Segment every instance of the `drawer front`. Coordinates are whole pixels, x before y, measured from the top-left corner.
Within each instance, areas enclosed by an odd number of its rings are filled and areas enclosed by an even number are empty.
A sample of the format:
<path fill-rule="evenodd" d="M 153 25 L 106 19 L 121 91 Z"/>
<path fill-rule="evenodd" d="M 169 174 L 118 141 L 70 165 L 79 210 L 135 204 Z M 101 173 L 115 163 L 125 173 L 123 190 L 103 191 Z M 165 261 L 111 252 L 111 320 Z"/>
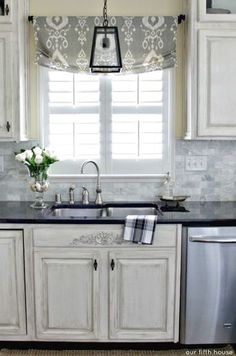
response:
<path fill-rule="evenodd" d="M 176 246 L 177 225 L 164 224 L 162 225 L 157 225 L 154 234 L 153 245 L 139 245 L 123 240 L 123 235 L 124 225 L 90 225 L 48 225 L 33 227 L 32 230 L 33 245 L 36 247 L 73 247 L 71 248 L 92 246 L 103 247 L 110 247 L 108 246 L 117 247 L 136 247 L 149 248 L 153 246 L 164 247 Z"/>

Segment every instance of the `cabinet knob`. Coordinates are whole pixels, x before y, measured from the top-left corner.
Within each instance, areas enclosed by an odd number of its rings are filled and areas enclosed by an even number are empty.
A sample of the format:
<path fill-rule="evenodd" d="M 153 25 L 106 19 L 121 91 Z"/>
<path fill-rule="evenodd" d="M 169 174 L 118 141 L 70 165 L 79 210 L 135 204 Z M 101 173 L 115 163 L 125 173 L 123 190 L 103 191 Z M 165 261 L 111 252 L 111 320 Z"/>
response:
<path fill-rule="evenodd" d="M 10 9 L 7 3 L 4 10 L 5 15 L 8 16 L 10 11 Z"/>
<path fill-rule="evenodd" d="M 96 258 L 94 261 L 93 267 L 94 265 L 94 270 L 97 271 L 98 264 Z"/>
<path fill-rule="evenodd" d="M 7 121 L 6 126 L 7 131 L 9 132 L 11 127 L 10 123 L 8 122 L 10 121 Z"/>
<path fill-rule="evenodd" d="M 115 266 L 115 262 L 113 258 L 111 261 L 111 269 L 114 270 Z"/>

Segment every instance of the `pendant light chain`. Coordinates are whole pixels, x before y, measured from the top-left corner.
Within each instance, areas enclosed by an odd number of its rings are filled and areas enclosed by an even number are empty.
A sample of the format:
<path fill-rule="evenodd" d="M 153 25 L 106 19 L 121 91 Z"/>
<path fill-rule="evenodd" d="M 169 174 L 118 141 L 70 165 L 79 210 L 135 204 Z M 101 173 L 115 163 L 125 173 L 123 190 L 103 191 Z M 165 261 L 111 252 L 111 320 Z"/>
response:
<path fill-rule="evenodd" d="M 107 0 L 104 0 L 103 16 L 103 26 L 106 27 L 108 26 L 107 11 Z"/>

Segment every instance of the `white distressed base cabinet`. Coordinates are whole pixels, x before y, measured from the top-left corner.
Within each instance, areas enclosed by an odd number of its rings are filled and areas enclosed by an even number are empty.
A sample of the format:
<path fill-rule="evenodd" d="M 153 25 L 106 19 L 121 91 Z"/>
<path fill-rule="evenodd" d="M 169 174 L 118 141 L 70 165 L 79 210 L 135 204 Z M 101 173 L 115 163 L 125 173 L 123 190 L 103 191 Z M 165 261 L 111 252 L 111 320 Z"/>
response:
<path fill-rule="evenodd" d="M 155 249 L 150 251 L 143 250 L 125 251 L 116 251 L 109 254 L 110 260 L 114 262 L 115 266 L 113 272 L 110 272 L 110 339 L 139 339 L 143 340 L 147 339 L 160 340 L 173 340 L 174 336 L 174 330 L 173 326 L 174 322 L 175 272 L 175 250 L 172 248 L 159 251 Z"/>
<path fill-rule="evenodd" d="M 93 224 L 71 225 L 13 225 L 1 224 L 0 232 L 0 340 L 66 341 L 139 342 L 177 342 L 179 337 L 180 259 L 181 225 L 157 225 L 153 245 L 138 245 L 123 240 L 123 225 Z"/>
<path fill-rule="evenodd" d="M 15 231 L 1 230 L 0 233 L 0 335 L 4 341 L 6 337 L 10 339 L 15 337 L 13 336 L 26 335 L 26 321 L 25 298 L 25 282 L 24 275 L 23 252 L 23 236 L 22 231 Z"/>
<path fill-rule="evenodd" d="M 39 226 L 32 229 L 34 262 L 35 306 L 36 339 L 40 340 L 67 341 L 71 340 L 104 341 L 178 341 L 180 264 L 180 227 L 175 225 L 161 225 L 157 226 L 154 242 L 152 246 L 138 245 L 122 240 L 123 227 L 119 225 L 97 225 L 55 226 Z"/>
<path fill-rule="evenodd" d="M 99 270 L 94 271 L 94 265 L 95 261 L 100 264 L 100 259 L 99 255 L 96 251 L 84 250 L 80 251 L 57 249 L 50 251 L 50 249 L 42 249 L 42 251 L 35 253 L 35 289 L 36 305 L 37 337 L 48 339 L 65 339 L 69 340 L 84 339 L 94 339 L 98 337 L 99 319 L 99 293 L 100 265 Z"/>

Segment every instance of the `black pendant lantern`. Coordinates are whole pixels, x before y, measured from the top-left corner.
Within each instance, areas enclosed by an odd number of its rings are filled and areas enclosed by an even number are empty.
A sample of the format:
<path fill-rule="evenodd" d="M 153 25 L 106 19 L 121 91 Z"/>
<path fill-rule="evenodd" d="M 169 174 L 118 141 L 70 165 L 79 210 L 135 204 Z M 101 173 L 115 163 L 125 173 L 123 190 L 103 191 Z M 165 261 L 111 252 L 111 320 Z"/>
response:
<path fill-rule="evenodd" d="M 121 71 L 122 65 L 120 48 L 118 32 L 118 28 L 108 26 L 107 11 L 107 0 L 104 0 L 103 17 L 103 26 L 98 27 L 97 25 L 94 29 L 94 33 L 92 47 L 90 63 L 91 73 L 117 73 Z"/>

